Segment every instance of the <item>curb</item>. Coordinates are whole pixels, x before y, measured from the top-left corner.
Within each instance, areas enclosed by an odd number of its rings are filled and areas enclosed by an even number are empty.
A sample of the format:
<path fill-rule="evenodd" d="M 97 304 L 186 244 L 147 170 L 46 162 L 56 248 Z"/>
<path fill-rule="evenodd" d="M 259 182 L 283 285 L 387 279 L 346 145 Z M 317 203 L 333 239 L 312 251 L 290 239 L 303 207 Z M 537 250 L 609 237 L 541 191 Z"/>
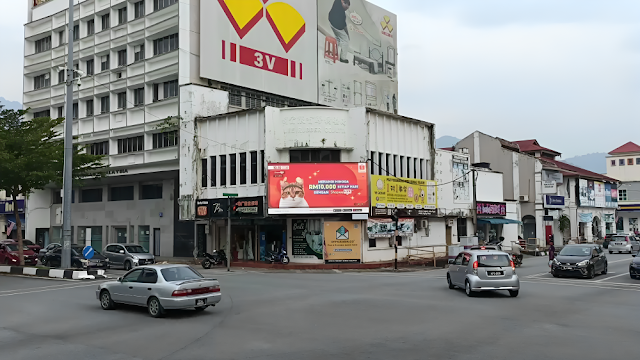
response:
<path fill-rule="evenodd" d="M 73 279 L 93 279 L 106 278 L 105 274 L 105 270 L 73 270 L 51 269 L 40 269 L 32 267 L 8 266 L 0 266 L 0 273 L 6 273 L 14 275 L 25 275 L 39 277 L 50 278 Z"/>

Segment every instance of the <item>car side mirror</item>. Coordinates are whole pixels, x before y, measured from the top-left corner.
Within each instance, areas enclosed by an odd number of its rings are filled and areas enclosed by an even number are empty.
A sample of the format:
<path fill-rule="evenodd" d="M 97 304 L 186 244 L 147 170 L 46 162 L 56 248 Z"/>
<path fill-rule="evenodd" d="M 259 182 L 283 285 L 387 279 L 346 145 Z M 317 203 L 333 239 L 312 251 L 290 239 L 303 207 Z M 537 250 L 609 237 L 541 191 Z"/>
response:
<path fill-rule="evenodd" d="M 453 264 L 455 261 L 455 259 L 448 259 L 448 264 Z"/>
<path fill-rule="evenodd" d="M 117 280 L 118 282 L 122 282 L 122 277 L 118 277 Z"/>
<path fill-rule="evenodd" d="M 124 254 L 124 250 L 119 250 L 120 255 L 121 254 Z"/>

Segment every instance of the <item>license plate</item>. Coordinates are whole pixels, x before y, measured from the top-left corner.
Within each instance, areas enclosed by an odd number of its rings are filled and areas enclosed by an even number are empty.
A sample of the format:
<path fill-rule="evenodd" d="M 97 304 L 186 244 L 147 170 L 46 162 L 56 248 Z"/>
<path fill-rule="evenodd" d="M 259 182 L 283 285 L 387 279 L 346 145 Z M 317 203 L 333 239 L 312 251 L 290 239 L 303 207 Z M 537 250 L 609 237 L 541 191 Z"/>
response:
<path fill-rule="evenodd" d="M 206 299 L 200 299 L 196 300 L 196 306 L 204 306 L 206 303 Z"/>
<path fill-rule="evenodd" d="M 570 266 L 563 266 L 562 269 L 565 270 L 571 270 L 574 268 Z"/>
<path fill-rule="evenodd" d="M 488 274 L 490 276 L 499 276 L 503 275 L 503 272 L 501 271 L 489 271 Z"/>

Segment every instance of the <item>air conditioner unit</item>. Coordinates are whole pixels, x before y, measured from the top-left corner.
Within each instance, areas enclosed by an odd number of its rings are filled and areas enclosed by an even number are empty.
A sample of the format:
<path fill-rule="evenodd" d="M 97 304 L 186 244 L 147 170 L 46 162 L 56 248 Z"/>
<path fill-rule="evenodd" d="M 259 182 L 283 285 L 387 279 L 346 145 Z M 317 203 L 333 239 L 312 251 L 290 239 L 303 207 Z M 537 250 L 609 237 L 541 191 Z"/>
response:
<path fill-rule="evenodd" d="M 416 222 L 416 227 L 420 229 L 424 229 L 428 228 L 428 221 L 427 219 L 423 219 Z"/>
<path fill-rule="evenodd" d="M 528 202 L 529 200 L 529 196 L 527 195 L 520 195 L 519 197 L 519 201 L 522 202 Z"/>

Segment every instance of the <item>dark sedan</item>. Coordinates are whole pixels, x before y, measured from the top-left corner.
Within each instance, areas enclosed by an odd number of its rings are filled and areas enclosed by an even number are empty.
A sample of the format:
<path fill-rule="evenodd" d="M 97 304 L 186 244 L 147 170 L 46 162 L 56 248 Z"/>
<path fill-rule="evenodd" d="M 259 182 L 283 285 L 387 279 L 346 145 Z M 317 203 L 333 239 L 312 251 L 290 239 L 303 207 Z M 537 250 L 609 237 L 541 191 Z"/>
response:
<path fill-rule="evenodd" d="M 558 254 L 552 262 L 552 274 L 554 277 L 567 276 L 577 276 L 590 278 L 594 278 L 596 274 L 606 274 L 608 269 L 608 261 L 601 246 L 596 244 L 575 244 L 565 246 Z"/>
<path fill-rule="evenodd" d="M 86 259 L 84 256 L 82 251 L 85 246 L 77 245 L 72 245 L 71 250 L 71 264 L 73 268 L 90 269 L 108 269 L 108 264 L 107 260 L 103 255 L 96 251 L 91 259 Z M 53 267 L 61 267 L 61 260 L 62 248 L 58 247 L 53 250 L 48 252 L 43 256 L 41 261 L 44 266 Z"/>
<path fill-rule="evenodd" d="M 629 270 L 630 276 L 633 280 L 634 279 L 640 278 L 640 257 L 636 256 L 639 254 L 633 254 L 632 256 L 634 257 L 631 262 L 629 266 Z"/>

